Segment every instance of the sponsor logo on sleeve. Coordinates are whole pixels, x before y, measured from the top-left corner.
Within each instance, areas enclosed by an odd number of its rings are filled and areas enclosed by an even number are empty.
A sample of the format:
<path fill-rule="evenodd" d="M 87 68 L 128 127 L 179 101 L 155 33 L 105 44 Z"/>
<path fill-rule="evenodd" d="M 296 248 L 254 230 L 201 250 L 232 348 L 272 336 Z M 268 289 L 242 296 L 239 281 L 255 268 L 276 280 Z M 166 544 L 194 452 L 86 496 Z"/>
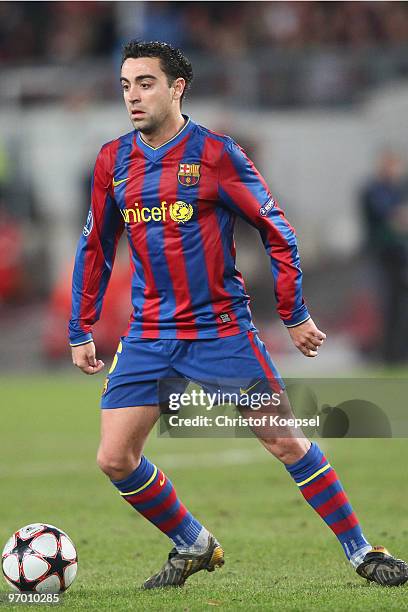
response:
<path fill-rule="evenodd" d="M 88 237 L 90 234 L 93 228 L 93 215 L 91 210 L 90 210 L 87 217 L 86 223 L 83 229 L 83 232 L 82 232 L 85 237 Z"/>
<path fill-rule="evenodd" d="M 276 203 L 273 197 L 271 197 L 266 204 L 259 209 L 261 216 L 266 216 L 270 210 L 274 207 Z"/>

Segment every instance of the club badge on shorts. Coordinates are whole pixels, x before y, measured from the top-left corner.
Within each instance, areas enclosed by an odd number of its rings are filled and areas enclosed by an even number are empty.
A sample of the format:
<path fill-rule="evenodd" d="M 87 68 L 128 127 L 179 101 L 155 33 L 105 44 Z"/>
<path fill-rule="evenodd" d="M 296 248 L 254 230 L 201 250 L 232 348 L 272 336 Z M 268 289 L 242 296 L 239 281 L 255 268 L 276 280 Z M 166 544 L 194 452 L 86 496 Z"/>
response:
<path fill-rule="evenodd" d="M 185 186 L 194 186 L 199 182 L 200 178 L 200 164 L 179 163 L 178 178 L 179 183 Z"/>
<path fill-rule="evenodd" d="M 104 381 L 102 392 L 102 396 L 103 395 L 107 392 L 109 382 L 109 378 L 107 376 Z"/>

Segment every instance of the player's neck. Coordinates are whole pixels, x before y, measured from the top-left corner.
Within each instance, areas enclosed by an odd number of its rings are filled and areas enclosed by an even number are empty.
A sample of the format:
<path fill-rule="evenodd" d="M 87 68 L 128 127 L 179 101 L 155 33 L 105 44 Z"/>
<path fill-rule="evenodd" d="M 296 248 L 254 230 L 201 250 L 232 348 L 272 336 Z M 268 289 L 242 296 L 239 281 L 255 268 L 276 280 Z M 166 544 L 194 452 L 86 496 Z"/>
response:
<path fill-rule="evenodd" d="M 159 147 L 170 140 L 178 134 L 184 126 L 186 121 L 181 113 L 170 119 L 162 126 L 156 132 L 148 134 L 144 134 L 141 130 L 141 135 L 144 141 L 150 146 L 155 148 Z"/>

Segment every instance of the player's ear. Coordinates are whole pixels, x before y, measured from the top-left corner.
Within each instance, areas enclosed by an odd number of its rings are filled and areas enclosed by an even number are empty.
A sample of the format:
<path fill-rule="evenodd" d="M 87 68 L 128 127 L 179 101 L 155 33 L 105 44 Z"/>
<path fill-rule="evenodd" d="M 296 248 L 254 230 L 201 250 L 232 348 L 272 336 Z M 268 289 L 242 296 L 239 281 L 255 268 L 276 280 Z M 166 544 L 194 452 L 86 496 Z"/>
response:
<path fill-rule="evenodd" d="M 176 100 L 180 100 L 183 94 L 185 87 L 186 83 L 184 78 L 180 77 L 176 79 L 175 79 L 172 85 L 172 86 L 174 90 L 173 95 L 173 99 Z"/>

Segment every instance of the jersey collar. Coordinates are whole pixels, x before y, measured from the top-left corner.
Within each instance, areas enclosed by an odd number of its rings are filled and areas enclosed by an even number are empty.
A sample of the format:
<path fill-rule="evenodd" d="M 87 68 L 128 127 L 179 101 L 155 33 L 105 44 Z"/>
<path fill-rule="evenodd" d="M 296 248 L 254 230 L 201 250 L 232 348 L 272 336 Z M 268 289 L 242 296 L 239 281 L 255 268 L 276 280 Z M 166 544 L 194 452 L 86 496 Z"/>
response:
<path fill-rule="evenodd" d="M 188 115 L 183 115 L 185 122 L 184 126 L 179 131 L 176 135 L 158 147 L 152 147 L 144 141 L 139 131 L 137 131 L 136 141 L 138 145 L 143 151 L 145 155 L 154 161 L 162 157 L 172 148 L 178 145 L 191 131 L 194 124 Z"/>

